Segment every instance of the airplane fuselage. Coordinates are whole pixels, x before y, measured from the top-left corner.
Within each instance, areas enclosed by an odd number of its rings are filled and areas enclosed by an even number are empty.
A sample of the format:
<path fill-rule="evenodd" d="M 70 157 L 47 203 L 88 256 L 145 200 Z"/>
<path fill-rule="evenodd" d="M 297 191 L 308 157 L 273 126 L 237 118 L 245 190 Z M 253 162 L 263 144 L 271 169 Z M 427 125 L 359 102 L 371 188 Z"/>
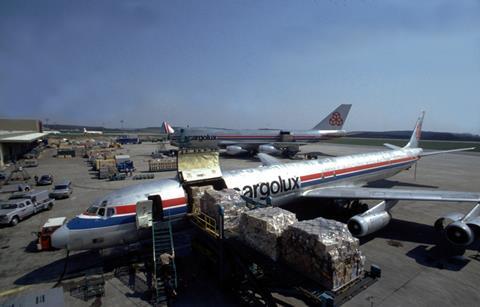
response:
<path fill-rule="evenodd" d="M 415 148 L 354 155 L 274 165 L 249 169 L 226 171 L 222 177 L 227 188 L 238 190 L 246 196 L 258 200 L 263 200 L 270 196 L 273 205 L 280 206 L 299 198 L 306 190 L 323 187 L 339 187 L 360 186 L 369 182 L 390 177 L 403 170 L 410 168 L 418 159 L 421 149 Z M 146 200 L 149 195 L 161 195 L 164 216 L 175 218 L 182 218 L 187 212 L 187 195 L 180 182 L 175 179 L 164 179 L 144 184 L 132 186 L 116 191 L 97 201 L 84 213 L 73 219 L 55 233 L 52 244 L 57 247 L 67 247 L 71 250 L 82 249 L 103 248 L 121 244 L 138 242 L 145 234 L 137 230 L 135 219 L 137 201 Z"/>
<path fill-rule="evenodd" d="M 188 128 L 184 129 L 180 129 L 171 136 L 172 145 L 183 147 L 214 147 L 225 148 L 231 145 L 242 144 L 250 144 L 252 149 L 257 147 L 261 144 L 277 144 L 294 142 L 305 143 L 311 143 L 338 137 L 342 137 L 346 135 L 346 130 L 301 130 L 293 131 L 271 130 L 236 130 L 207 128 Z"/>

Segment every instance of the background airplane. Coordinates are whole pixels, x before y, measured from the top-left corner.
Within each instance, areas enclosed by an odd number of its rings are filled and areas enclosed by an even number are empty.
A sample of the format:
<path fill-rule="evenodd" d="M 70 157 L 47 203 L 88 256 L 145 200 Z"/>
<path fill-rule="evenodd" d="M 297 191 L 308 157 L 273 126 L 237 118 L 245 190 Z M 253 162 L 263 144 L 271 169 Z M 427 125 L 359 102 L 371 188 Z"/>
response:
<path fill-rule="evenodd" d="M 227 154 L 234 155 L 245 153 L 253 153 L 282 154 L 286 156 L 292 156 L 299 152 L 299 146 L 327 139 L 345 136 L 347 131 L 341 130 L 346 120 L 352 104 L 343 104 L 338 107 L 313 128 L 309 130 L 300 130 L 292 131 L 268 129 L 259 129 L 237 130 L 213 128 L 177 128 L 174 130 L 168 123 L 164 122 L 163 126 L 165 133 L 169 134 L 172 145 L 184 148 L 207 147 L 218 147 L 226 150 Z"/>
<path fill-rule="evenodd" d="M 291 163 L 281 163 L 276 159 L 264 154 L 259 154 L 264 166 L 262 167 L 230 171 L 218 174 L 214 182 L 211 178 L 209 182 L 219 189 L 224 188 L 234 189 L 246 196 L 258 200 L 270 199 L 273 205 L 280 206 L 305 198 L 345 200 L 353 204 L 359 200 L 370 199 L 381 200 L 378 204 L 373 206 L 365 212 L 351 218 L 348 223 L 349 230 L 356 236 L 364 236 L 385 227 L 391 219 L 390 211 L 399 200 L 465 202 L 477 203 L 468 214 L 450 213 L 439 218 L 435 223 L 435 228 L 443 231 L 450 242 L 459 246 L 468 246 L 477 239 L 480 233 L 480 193 L 418 189 L 364 188 L 370 182 L 390 177 L 413 166 L 421 157 L 471 149 L 467 148 L 442 151 L 426 152 L 418 146 L 424 114 L 422 113 L 406 146 L 400 147 L 387 144 L 390 150 Z M 75 250 L 102 248 L 137 242 L 148 235 L 137 230 L 135 219 L 137 202 L 153 197 L 159 200 L 159 209 L 163 211 L 163 216 L 170 219 L 183 218 L 187 213 L 189 194 L 190 189 L 185 188 L 181 174 L 175 178 L 155 181 L 118 190 L 96 201 L 87 211 L 73 219 L 56 231 L 51 238 L 53 247 Z M 202 185 L 206 182 L 199 181 L 195 184 Z"/>
<path fill-rule="evenodd" d="M 100 135 L 104 133 L 101 131 L 87 130 L 85 127 L 83 130 L 83 133 L 87 135 L 88 134 L 98 134 Z"/>

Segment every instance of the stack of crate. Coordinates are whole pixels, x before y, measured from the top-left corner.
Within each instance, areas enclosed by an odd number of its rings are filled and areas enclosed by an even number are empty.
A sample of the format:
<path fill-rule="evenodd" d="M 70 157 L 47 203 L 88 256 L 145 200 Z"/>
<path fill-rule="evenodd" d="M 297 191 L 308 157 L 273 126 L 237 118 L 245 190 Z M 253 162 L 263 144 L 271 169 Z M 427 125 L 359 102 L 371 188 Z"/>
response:
<path fill-rule="evenodd" d="M 117 169 L 116 164 L 114 159 L 107 159 L 103 160 L 96 160 L 96 168 L 99 172 L 99 179 L 105 179 L 117 173 Z"/>
<path fill-rule="evenodd" d="M 242 212 L 245 212 L 249 210 L 244 199 L 243 199 L 238 191 L 231 189 L 224 189 L 220 191 L 210 189 L 205 191 L 200 200 L 201 211 L 216 220 L 218 225 L 220 222 L 221 211 L 223 211 L 223 219 L 224 229 L 236 232 L 238 229 L 240 216 Z"/>
<path fill-rule="evenodd" d="M 279 259 L 281 253 L 280 244 L 280 237 L 284 230 L 290 225 L 294 224 L 297 220 L 295 214 L 286 210 L 276 207 L 268 207 L 266 208 L 261 208 L 242 213 L 240 219 L 240 238 L 248 245 L 262 253 L 275 261 Z"/>
<path fill-rule="evenodd" d="M 283 232 L 281 237 L 282 259 L 299 272 L 302 273 L 333 291 L 338 290 L 350 282 L 362 276 L 364 271 L 365 258 L 359 249 L 359 243 L 358 239 L 352 236 L 345 224 L 332 220 L 321 218 L 297 222 L 291 225 Z"/>
<path fill-rule="evenodd" d="M 149 160 L 148 165 L 149 163 L 149 171 L 152 172 L 158 172 L 163 171 L 176 170 L 177 168 L 177 160 L 174 158 L 164 158 L 162 159 L 153 159 Z"/>

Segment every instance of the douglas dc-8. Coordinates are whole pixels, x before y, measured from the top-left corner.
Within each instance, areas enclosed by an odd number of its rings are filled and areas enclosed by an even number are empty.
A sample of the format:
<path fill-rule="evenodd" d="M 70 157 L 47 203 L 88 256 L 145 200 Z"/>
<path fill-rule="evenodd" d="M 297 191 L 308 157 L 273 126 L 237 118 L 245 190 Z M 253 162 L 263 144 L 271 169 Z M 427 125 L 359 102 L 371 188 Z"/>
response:
<path fill-rule="evenodd" d="M 218 178 L 220 183 L 216 188 L 228 188 L 237 190 L 246 196 L 258 200 L 269 198 L 274 206 L 280 206 L 302 198 L 355 200 L 377 200 L 381 201 L 362 214 L 353 216 L 348 222 L 348 227 L 353 235 L 362 236 L 375 232 L 388 224 L 391 218 L 390 210 L 399 200 L 428 201 L 468 202 L 476 204 L 468 214 L 452 213 L 447 214 L 435 221 L 435 227 L 442 230 L 451 243 L 461 246 L 468 246 L 478 238 L 480 226 L 480 193 L 418 189 L 364 188 L 368 182 L 390 177 L 413 166 L 420 158 L 431 155 L 473 149 L 469 148 L 430 152 L 424 152 L 418 145 L 424 113 L 423 111 L 418 120 L 408 143 L 403 147 L 386 144 L 389 150 L 372 153 L 367 153 L 299 162 L 281 163 L 276 159 L 265 154 L 259 154 L 264 165 L 262 167 L 224 172 L 222 176 Z M 137 231 L 135 218 L 137 202 L 145 200 L 150 196 L 160 197 L 163 217 L 173 219 L 185 217 L 187 211 L 188 193 L 177 177 L 129 187 L 116 191 L 97 201 L 84 213 L 71 220 L 54 233 L 52 239 L 53 246 L 72 250 L 93 249 L 137 242 L 145 237 L 143 233 Z"/>
<path fill-rule="evenodd" d="M 328 139 L 345 136 L 347 133 L 342 128 L 346 120 L 351 107 L 351 104 L 342 104 L 333 111 L 314 127 L 309 130 L 303 130 L 289 131 L 269 129 L 255 129 L 237 130 L 213 128 L 177 128 L 174 130 L 168 123 L 164 122 L 163 126 L 165 133 L 169 134 L 172 145 L 185 148 L 204 147 L 218 147 L 226 150 L 226 154 L 233 155 L 245 153 L 253 153 L 282 154 L 286 156 L 292 156 L 299 151 L 299 146 Z"/>

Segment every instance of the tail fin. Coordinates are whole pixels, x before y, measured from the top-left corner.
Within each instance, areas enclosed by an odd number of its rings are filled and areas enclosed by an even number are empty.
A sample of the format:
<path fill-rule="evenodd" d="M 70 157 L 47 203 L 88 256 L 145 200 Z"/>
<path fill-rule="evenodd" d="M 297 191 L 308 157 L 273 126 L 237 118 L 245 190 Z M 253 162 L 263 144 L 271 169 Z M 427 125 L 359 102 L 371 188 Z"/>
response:
<path fill-rule="evenodd" d="M 87 132 L 86 128 L 83 128 L 83 132 L 86 133 L 87 133 Z"/>
<path fill-rule="evenodd" d="M 165 120 L 162 125 L 163 128 L 165 133 L 168 134 L 173 134 L 174 132 L 174 130 Z"/>
<path fill-rule="evenodd" d="M 351 107 L 351 104 L 343 104 L 339 106 L 319 123 L 311 130 L 341 130 L 345 122 Z"/>
<path fill-rule="evenodd" d="M 418 119 L 409 141 L 404 148 L 418 148 L 418 144 L 421 136 L 422 129 L 422 125 L 425 114 L 425 111 L 422 111 Z"/>

